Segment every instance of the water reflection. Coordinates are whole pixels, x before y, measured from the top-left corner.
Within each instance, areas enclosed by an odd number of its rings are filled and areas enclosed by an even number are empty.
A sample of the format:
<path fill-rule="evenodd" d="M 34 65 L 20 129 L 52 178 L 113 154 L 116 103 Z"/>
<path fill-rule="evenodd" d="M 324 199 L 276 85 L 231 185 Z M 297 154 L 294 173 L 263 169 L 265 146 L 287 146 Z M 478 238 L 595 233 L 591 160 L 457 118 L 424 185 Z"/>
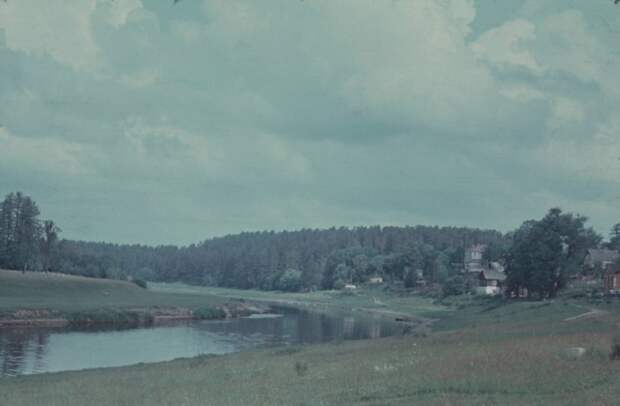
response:
<path fill-rule="evenodd" d="M 178 323 L 172 325 L 135 329 L 86 328 L 76 329 L 0 329 L 0 376 L 7 376 L 89 368 L 129 365 L 144 362 L 154 362 L 194 356 L 201 354 L 222 354 L 254 348 L 292 344 L 315 343 L 346 339 L 374 338 L 400 334 L 403 326 L 380 318 L 343 316 L 328 316 L 311 312 L 279 308 L 277 317 L 253 317 L 222 321 L 197 321 Z"/>

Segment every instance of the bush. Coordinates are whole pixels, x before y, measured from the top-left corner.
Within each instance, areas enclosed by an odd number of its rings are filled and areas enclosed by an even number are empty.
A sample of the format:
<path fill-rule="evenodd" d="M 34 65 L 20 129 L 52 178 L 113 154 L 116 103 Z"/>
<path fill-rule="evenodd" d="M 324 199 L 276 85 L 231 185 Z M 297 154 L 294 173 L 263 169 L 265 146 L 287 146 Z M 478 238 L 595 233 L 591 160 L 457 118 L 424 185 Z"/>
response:
<path fill-rule="evenodd" d="M 610 355 L 610 359 L 613 360 L 620 360 L 620 333 L 616 333 L 612 339 L 612 343 Z"/>
<path fill-rule="evenodd" d="M 448 279 L 444 284 L 442 290 L 442 294 L 444 297 L 453 296 L 463 295 L 466 291 L 466 287 L 464 278 L 460 275 L 456 275 Z"/>
<path fill-rule="evenodd" d="M 66 318 L 71 326 L 102 324 L 125 325 L 148 325 L 153 323 L 154 319 L 153 315 L 149 313 L 143 312 L 112 309 L 102 309 L 100 310 L 73 312 L 66 315 Z"/>
<path fill-rule="evenodd" d="M 338 279 L 334 282 L 333 287 L 334 289 L 338 290 L 342 290 L 346 284 L 346 282 L 345 281 L 341 279 Z"/>
<path fill-rule="evenodd" d="M 302 285 L 301 281 L 302 273 L 297 270 L 289 269 L 284 272 L 275 283 L 275 287 L 279 290 L 290 292 L 297 292 L 301 289 Z"/>
<path fill-rule="evenodd" d="M 220 308 L 203 307 L 203 308 L 196 309 L 193 313 L 194 317 L 198 319 L 205 320 L 221 319 L 226 318 L 226 314 L 224 310 Z"/>
<path fill-rule="evenodd" d="M 299 361 L 298 360 L 295 364 L 295 369 L 298 376 L 302 376 L 306 374 L 308 369 L 308 367 L 307 363 Z"/>
<path fill-rule="evenodd" d="M 147 289 L 147 283 L 145 280 L 139 279 L 133 279 L 132 282 L 138 286 L 144 289 Z"/>

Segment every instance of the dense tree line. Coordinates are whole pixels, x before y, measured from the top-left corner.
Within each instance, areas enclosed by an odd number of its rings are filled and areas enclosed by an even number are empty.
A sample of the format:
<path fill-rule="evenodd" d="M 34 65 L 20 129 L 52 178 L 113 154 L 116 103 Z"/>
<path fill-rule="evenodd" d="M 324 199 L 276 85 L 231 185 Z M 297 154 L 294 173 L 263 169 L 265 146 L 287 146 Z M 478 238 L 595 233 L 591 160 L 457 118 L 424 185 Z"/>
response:
<path fill-rule="evenodd" d="M 543 219 L 526 221 L 518 230 L 504 235 L 497 231 L 455 227 L 408 226 L 404 227 L 367 227 L 248 232 L 211 239 L 184 247 L 131 245 L 63 240 L 59 240 L 60 229 L 51 221 L 40 221 L 37 204 L 30 198 L 20 193 L 10 193 L 0 205 L 0 267 L 14 269 L 51 271 L 95 277 L 121 279 L 128 278 L 167 282 L 180 281 L 192 284 L 242 288 L 295 291 L 306 289 L 339 288 L 348 283 L 364 283 L 372 277 L 381 277 L 388 282 L 401 282 L 408 287 L 415 286 L 421 278 L 427 283 L 441 283 L 447 293 L 456 294 L 464 292 L 464 279 L 461 274 L 464 250 L 474 244 L 486 244 L 483 262 L 501 261 L 506 263 L 507 289 L 510 295 L 525 291 L 540 297 L 553 297 L 566 283 L 569 276 L 580 271 L 587 249 L 601 245 L 602 238 L 587 226 L 585 217 L 552 209 Z M 611 240 L 604 245 L 610 248 L 620 248 L 620 224 L 612 227 Z"/>
<path fill-rule="evenodd" d="M 334 288 L 349 283 L 363 283 L 373 276 L 380 276 L 387 280 L 402 281 L 412 286 L 420 273 L 428 281 L 441 282 L 460 270 L 464 248 L 475 243 L 490 243 L 502 241 L 504 236 L 496 231 L 449 227 L 377 227 L 335 228 L 324 230 L 307 229 L 289 232 L 249 232 L 212 239 L 186 247 L 164 246 L 155 247 L 67 241 L 61 243 L 63 253 L 55 267 L 61 272 L 103 277 L 121 277 L 125 275 L 148 280 L 167 281 L 183 281 L 187 283 L 242 288 L 275 289 L 292 291 L 307 288 Z"/>
<path fill-rule="evenodd" d="M 124 279 L 129 277 L 157 281 L 180 281 L 197 284 L 242 288 L 274 289 L 294 291 L 303 289 L 340 287 L 346 283 L 363 283 L 373 276 L 380 276 L 389 281 L 402 281 L 411 287 L 420 276 L 431 282 L 442 282 L 459 271 L 465 247 L 476 243 L 501 244 L 505 237 L 498 231 L 450 227 L 363 227 L 316 230 L 249 232 L 211 239 L 184 247 L 129 245 L 61 240 L 57 237 L 60 231 L 51 221 L 41 222 L 35 201 L 19 193 L 12 193 L 7 196 L 2 204 L 0 231 L 0 266 L 6 268 L 44 270 L 95 277 Z"/>

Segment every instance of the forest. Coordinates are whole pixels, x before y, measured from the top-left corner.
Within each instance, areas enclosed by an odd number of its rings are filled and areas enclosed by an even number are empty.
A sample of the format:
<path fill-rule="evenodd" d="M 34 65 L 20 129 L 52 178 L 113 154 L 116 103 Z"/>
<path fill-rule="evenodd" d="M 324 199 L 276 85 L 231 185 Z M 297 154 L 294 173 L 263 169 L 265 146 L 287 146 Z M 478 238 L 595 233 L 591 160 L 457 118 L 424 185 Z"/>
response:
<path fill-rule="evenodd" d="M 475 244 L 486 244 L 485 262 L 502 260 L 507 266 L 509 288 L 517 289 L 525 287 L 545 295 L 554 295 L 564 284 L 569 274 L 579 272 L 587 248 L 601 245 L 602 238 L 585 225 L 587 218 L 553 209 L 540 221 L 528 220 L 515 232 L 505 234 L 498 231 L 456 227 L 416 226 L 391 227 L 371 226 L 367 227 L 248 232 L 209 239 L 192 245 L 179 247 L 172 245 L 153 246 L 76 241 L 59 238 L 60 228 L 49 220 L 42 221 L 36 203 L 29 197 L 18 192 L 7 195 L 0 207 L 0 268 L 56 272 L 103 278 L 172 282 L 179 281 L 191 284 L 252 289 L 293 291 L 340 288 L 347 284 L 361 284 L 374 277 L 412 287 L 419 283 L 455 285 L 463 268 L 464 249 Z M 546 273 L 540 272 L 527 276 L 531 269 L 545 268 L 551 257 L 555 266 Z M 537 288 L 538 284 L 546 284 L 542 290 Z"/>

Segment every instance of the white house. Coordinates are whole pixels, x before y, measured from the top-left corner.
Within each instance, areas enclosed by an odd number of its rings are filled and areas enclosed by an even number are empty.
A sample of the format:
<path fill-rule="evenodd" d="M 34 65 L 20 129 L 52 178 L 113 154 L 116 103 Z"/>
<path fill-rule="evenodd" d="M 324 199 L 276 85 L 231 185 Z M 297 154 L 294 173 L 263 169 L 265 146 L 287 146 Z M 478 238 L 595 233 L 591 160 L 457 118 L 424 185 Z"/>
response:
<path fill-rule="evenodd" d="M 379 284 L 383 283 L 383 278 L 379 276 L 374 276 L 369 279 L 369 283 L 374 284 Z"/>

